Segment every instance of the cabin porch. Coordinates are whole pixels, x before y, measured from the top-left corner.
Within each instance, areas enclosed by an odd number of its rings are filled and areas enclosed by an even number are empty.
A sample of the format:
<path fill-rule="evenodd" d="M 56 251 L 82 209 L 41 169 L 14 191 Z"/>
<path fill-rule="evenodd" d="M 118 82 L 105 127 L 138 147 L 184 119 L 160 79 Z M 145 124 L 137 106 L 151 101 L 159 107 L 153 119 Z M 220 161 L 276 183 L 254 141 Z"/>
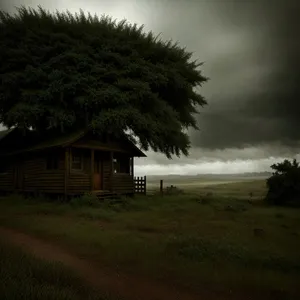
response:
<path fill-rule="evenodd" d="M 73 147 L 66 150 L 65 155 L 66 168 L 65 181 L 65 195 L 74 195 L 86 192 L 92 192 L 98 195 L 117 194 L 134 194 L 133 162 L 133 157 L 128 154 L 114 151 L 110 151 L 95 149 L 86 149 Z"/>

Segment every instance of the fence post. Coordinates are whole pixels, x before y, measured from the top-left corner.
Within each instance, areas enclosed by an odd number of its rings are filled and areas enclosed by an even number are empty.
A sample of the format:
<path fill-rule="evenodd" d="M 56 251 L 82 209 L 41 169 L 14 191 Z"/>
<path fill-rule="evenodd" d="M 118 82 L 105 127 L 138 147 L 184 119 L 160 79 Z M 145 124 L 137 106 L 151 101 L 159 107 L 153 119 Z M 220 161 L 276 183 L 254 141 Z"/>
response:
<path fill-rule="evenodd" d="M 136 176 L 133 176 L 133 185 L 134 193 L 136 193 Z"/>
<path fill-rule="evenodd" d="M 163 194 L 163 180 L 160 180 L 160 193 Z"/>

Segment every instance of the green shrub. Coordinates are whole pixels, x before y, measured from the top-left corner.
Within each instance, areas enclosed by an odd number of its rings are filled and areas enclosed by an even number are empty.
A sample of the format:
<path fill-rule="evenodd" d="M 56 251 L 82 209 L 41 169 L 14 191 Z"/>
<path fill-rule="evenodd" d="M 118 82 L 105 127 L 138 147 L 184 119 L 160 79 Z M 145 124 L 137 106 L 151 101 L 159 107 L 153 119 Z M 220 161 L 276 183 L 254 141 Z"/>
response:
<path fill-rule="evenodd" d="M 73 206 L 89 206 L 96 207 L 100 205 L 100 202 L 96 195 L 95 195 L 91 193 L 84 193 L 82 196 L 78 197 L 73 197 L 70 203 Z"/>
<path fill-rule="evenodd" d="M 285 159 L 282 163 L 274 164 L 270 167 L 275 171 L 270 178 L 267 179 L 267 183 L 268 191 L 265 199 L 267 203 L 277 205 L 281 205 L 300 204 L 300 169 L 299 164 L 295 159 L 291 162 Z"/>

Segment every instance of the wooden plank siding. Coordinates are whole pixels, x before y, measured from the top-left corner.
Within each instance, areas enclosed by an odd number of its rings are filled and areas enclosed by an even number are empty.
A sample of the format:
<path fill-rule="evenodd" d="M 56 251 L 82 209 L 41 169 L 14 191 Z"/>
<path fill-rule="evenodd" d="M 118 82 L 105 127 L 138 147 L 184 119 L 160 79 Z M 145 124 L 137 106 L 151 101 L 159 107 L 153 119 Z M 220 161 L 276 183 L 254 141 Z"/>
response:
<path fill-rule="evenodd" d="M 0 176 L 0 191 L 12 191 L 14 188 L 14 169 L 13 165 L 9 165 L 6 170 L 5 173 L 1 173 Z"/>
<path fill-rule="evenodd" d="M 38 193 L 48 193 L 66 195 L 78 195 L 93 190 L 93 174 L 92 169 L 94 165 L 93 162 L 91 149 L 75 148 L 65 148 L 61 147 L 50 151 L 37 152 L 25 155 L 18 159 L 14 159 L 8 167 L 6 172 L 0 175 L 0 191 L 14 191 Z M 110 191 L 120 194 L 133 194 L 135 189 L 134 184 L 133 174 L 127 173 L 114 173 L 112 159 L 114 154 L 110 151 L 106 151 L 94 150 L 94 157 L 99 163 L 99 171 L 101 182 L 101 187 L 103 190 Z M 71 166 L 72 164 L 72 155 L 81 155 L 83 163 L 83 168 L 79 170 L 73 170 Z M 50 154 L 58 159 L 58 169 L 47 170 L 47 158 Z M 133 163 L 131 163 L 131 168 L 133 171 Z"/>
<path fill-rule="evenodd" d="M 106 158 L 106 156 L 105 155 L 102 161 L 102 170 L 103 188 L 105 190 L 111 190 L 112 188 L 111 180 L 112 166 L 111 162 L 108 158 L 108 153 Z"/>
<path fill-rule="evenodd" d="M 31 157 L 24 160 L 23 167 L 23 186 L 22 190 L 28 192 L 53 193 L 59 194 L 64 193 L 64 180 L 65 176 L 64 167 L 64 158 L 60 154 L 64 152 L 59 153 L 55 153 L 58 155 L 58 169 L 51 170 L 47 170 L 46 166 L 47 162 L 46 155 L 48 154 L 40 154 L 36 157 Z"/>
<path fill-rule="evenodd" d="M 91 163 L 90 150 L 82 149 L 76 149 L 72 148 L 70 152 L 70 163 L 69 165 L 70 169 L 67 188 L 67 194 L 69 195 L 73 195 L 80 194 L 91 191 L 91 176 L 90 172 L 91 168 Z M 83 169 L 81 170 L 73 170 L 72 167 L 72 156 L 75 155 L 79 155 L 82 157 L 83 161 Z"/>
<path fill-rule="evenodd" d="M 116 173 L 112 175 L 112 183 L 114 188 L 114 192 L 120 194 L 133 194 L 135 189 L 134 184 L 134 182 L 132 177 L 130 174 Z"/>
<path fill-rule="evenodd" d="M 70 175 L 67 190 L 68 195 L 72 195 L 81 194 L 85 192 L 89 192 L 91 190 L 90 185 L 91 180 L 89 174 L 81 173 L 70 173 Z"/>
<path fill-rule="evenodd" d="M 65 200 L 67 200 L 68 188 L 69 183 L 70 167 L 70 162 L 69 164 L 70 156 L 70 150 L 69 148 L 65 148 L 64 161 L 64 194 Z"/>

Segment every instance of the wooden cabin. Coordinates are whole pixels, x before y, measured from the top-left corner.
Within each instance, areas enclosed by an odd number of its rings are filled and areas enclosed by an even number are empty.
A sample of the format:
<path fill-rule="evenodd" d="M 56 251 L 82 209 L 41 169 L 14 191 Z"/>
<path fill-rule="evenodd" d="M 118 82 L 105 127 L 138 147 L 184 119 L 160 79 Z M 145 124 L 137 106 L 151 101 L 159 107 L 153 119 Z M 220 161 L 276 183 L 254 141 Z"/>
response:
<path fill-rule="evenodd" d="M 10 130 L 0 131 L 0 192 L 15 192 L 72 196 L 80 195 L 86 192 L 105 193 L 124 195 L 134 195 L 134 157 L 145 157 L 146 155 L 124 136 L 117 138 L 107 135 L 100 136 L 90 131 L 82 131 L 66 134 L 55 134 L 42 137 L 33 131 L 23 132 L 17 128 Z"/>

